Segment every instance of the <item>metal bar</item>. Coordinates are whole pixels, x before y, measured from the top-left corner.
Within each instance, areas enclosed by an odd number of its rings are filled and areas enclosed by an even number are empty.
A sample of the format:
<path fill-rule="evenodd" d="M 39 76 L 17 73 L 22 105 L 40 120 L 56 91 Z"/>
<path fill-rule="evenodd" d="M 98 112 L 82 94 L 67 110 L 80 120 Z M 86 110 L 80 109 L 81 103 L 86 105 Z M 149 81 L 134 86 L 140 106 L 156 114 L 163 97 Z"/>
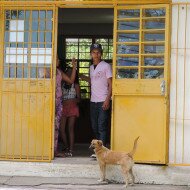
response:
<path fill-rule="evenodd" d="M 143 28 L 143 19 L 142 21 L 143 14 L 143 10 L 141 7 L 140 12 L 140 23 L 139 27 L 140 25 L 139 32 L 139 55 L 138 53 L 139 57 L 138 72 L 138 79 L 141 79 L 142 77 L 142 70 L 141 66 L 143 65 L 142 62 L 142 55 L 144 48 L 145 47 L 143 47 L 141 42 L 143 41 L 143 36 L 144 36 L 142 32 Z M 144 70 L 143 71 L 144 73 Z"/>
<path fill-rule="evenodd" d="M 117 54 L 116 56 L 117 46 L 116 44 L 117 40 L 117 30 L 118 24 L 117 20 L 118 10 L 116 6 L 114 8 L 114 20 L 113 24 L 114 22 L 113 31 L 113 63 L 112 68 L 113 66 L 112 70 L 113 72 L 112 83 L 114 86 L 116 79 L 115 81 L 116 75 L 116 66 Z M 111 149 L 115 148 L 114 147 L 114 139 L 113 141 L 114 133 L 114 129 L 115 131 L 113 123 L 114 117 L 113 119 L 113 115 L 112 113 L 111 115 L 111 144 L 110 142 L 111 146 Z M 115 96 L 114 89 L 113 87 L 112 98 L 112 110 L 111 110 L 113 114 L 114 105 L 114 98 Z"/>
<path fill-rule="evenodd" d="M 177 103 L 177 86 L 178 88 L 177 82 L 178 76 L 177 72 L 178 68 L 178 50 L 177 48 L 176 55 L 176 102 L 175 117 L 175 125 L 174 123 L 175 129 L 175 146 L 174 144 L 175 149 L 174 152 L 175 150 L 174 155 L 174 163 L 176 163 L 176 145 L 177 131 L 176 133 L 177 129 L 176 131 L 177 125 L 177 106 L 178 108 Z M 177 22 L 177 26 L 179 26 L 179 4 L 177 8 L 178 9 Z M 178 48 L 178 41 L 179 27 L 177 29 L 177 34 L 176 38 L 177 46 Z"/>
<path fill-rule="evenodd" d="M 184 90 L 183 105 L 183 117 L 182 115 L 183 119 L 182 123 L 183 131 L 183 141 L 182 156 L 182 161 L 184 164 L 184 125 L 185 113 L 185 109 L 186 95 L 185 96 L 186 90 L 185 86 L 186 84 L 186 79 L 185 81 L 186 77 L 186 48 L 187 32 L 187 4 L 186 6 L 185 21 L 185 34 L 184 39 L 185 37 L 184 41 L 185 39 L 184 48 L 184 84 L 183 88 L 184 86 Z"/>
<path fill-rule="evenodd" d="M 3 49 L 4 35 L 2 35 L 3 33 L 3 29 L 2 31 L 3 27 L 3 22 L 0 22 L 0 33 L 2 36 L 2 38 L 0 38 L 0 76 L 3 76 L 3 69 L 4 71 L 3 64 L 3 54 L 4 56 Z M 1 110 L 0 117 L 0 158 L 2 155 L 2 99 L 3 95 L 2 91 L 3 93 L 2 86 L 2 77 L 0 77 L 0 82 L 1 86 L 0 87 L 1 91 L 0 98 L 0 107 L 1 105 L 0 110 Z M 0 6 L 0 21 L 3 21 L 4 19 L 3 12 L 3 8 L 4 7 Z"/>
<path fill-rule="evenodd" d="M 29 97 L 28 95 L 29 99 L 29 108 L 28 123 L 28 127 L 27 142 L 27 152 L 26 159 L 29 160 L 29 144 L 30 140 L 29 142 L 30 138 L 30 118 L 31 120 L 30 116 L 31 110 L 30 111 L 31 107 L 31 50 L 32 44 L 31 46 L 32 38 L 32 33 L 31 35 L 32 27 L 32 11 L 30 11 L 29 14 L 29 34 L 28 47 L 29 51 L 27 52 L 29 52 L 28 57 L 28 68 L 29 86 L 28 91 Z"/>

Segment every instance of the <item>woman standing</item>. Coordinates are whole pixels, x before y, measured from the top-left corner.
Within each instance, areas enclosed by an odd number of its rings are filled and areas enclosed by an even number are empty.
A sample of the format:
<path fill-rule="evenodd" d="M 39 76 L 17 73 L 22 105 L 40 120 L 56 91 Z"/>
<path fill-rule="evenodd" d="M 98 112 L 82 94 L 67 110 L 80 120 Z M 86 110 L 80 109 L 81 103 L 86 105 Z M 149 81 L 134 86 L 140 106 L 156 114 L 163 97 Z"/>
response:
<path fill-rule="evenodd" d="M 80 89 L 78 77 L 77 75 L 73 84 L 68 84 L 68 82 L 64 81 L 62 86 L 63 98 L 63 109 L 62 114 L 61 131 L 61 135 L 65 148 L 65 155 L 67 156 L 71 156 L 71 158 L 73 154 L 74 140 L 74 129 L 77 117 L 79 117 L 79 109 L 78 104 L 80 101 Z M 72 68 L 68 67 L 66 71 L 65 73 L 66 73 L 68 77 L 71 77 L 72 73 Z M 66 125 L 68 128 L 68 137 L 67 139 L 66 130 Z M 69 144 L 68 142 L 69 139 Z"/>
<path fill-rule="evenodd" d="M 70 77 L 68 76 L 64 73 L 62 71 L 60 68 L 60 62 L 58 57 L 57 55 L 56 65 L 57 69 L 56 70 L 56 86 L 55 103 L 55 126 L 54 143 L 54 152 L 56 157 L 61 157 L 65 155 L 58 152 L 58 135 L 61 121 L 62 113 L 62 95 L 61 82 L 64 81 L 70 84 L 71 84 L 74 82 L 76 74 L 76 70 L 77 64 L 76 60 L 73 57 L 72 62 L 72 71 Z"/>

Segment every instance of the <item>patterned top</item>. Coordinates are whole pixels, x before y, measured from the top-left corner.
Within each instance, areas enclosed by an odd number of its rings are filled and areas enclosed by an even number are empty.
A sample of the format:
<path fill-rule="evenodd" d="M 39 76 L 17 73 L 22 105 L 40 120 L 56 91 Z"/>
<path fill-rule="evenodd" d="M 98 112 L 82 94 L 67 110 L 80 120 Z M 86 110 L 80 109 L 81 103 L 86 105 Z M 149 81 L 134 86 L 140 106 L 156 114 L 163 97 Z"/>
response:
<path fill-rule="evenodd" d="M 74 85 L 73 83 L 70 87 L 69 85 L 69 88 L 64 88 L 68 85 L 65 86 L 65 84 L 64 86 L 65 82 L 62 86 L 62 93 L 64 94 L 63 99 L 64 100 L 72 99 L 76 98 L 76 91 Z"/>
<path fill-rule="evenodd" d="M 62 96 L 62 91 L 61 87 L 62 75 L 61 71 L 57 68 L 56 71 L 56 99 L 63 97 Z"/>

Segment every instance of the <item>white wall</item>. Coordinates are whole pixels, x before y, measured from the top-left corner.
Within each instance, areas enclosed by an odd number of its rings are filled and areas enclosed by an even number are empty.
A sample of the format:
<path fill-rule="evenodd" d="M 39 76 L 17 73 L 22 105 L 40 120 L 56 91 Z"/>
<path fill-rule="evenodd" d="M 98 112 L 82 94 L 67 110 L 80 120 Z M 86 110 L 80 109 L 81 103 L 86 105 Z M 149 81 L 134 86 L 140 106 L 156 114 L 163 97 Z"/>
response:
<path fill-rule="evenodd" d="M 172 7 L 172 26 L 171 49 L 171 75 L 170 98 L 170 116 L 169 137 L 170 141 L 169 142 L 169 162 L 171 163 L 186 164 L 190 164 L 190 4 L 190 0 L 186 1 L 179 1 L 175 0 L 174 3 L 179 2 L 189 2 L 188 4 L 179 4 L 181 5 L 173 4 Z"/>

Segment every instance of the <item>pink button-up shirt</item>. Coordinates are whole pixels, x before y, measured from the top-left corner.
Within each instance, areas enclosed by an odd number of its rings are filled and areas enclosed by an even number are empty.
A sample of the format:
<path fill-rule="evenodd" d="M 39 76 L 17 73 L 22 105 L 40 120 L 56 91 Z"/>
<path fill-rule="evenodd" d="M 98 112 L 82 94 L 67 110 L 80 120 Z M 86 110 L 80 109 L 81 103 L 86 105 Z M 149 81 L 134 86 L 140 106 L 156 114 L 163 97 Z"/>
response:
<path fill-rule="evenodd" d="M 101 102 L 105 101 L 108 94 L 108 83 L 107 79 L 112 77 L 112 70 L 111 65 L 105 62 L 106 61 L 101 61 L 96 67 L 94 70 L 94 65 L 91 65 L 90 68 L 91 87 L 91 102 Z"/>

